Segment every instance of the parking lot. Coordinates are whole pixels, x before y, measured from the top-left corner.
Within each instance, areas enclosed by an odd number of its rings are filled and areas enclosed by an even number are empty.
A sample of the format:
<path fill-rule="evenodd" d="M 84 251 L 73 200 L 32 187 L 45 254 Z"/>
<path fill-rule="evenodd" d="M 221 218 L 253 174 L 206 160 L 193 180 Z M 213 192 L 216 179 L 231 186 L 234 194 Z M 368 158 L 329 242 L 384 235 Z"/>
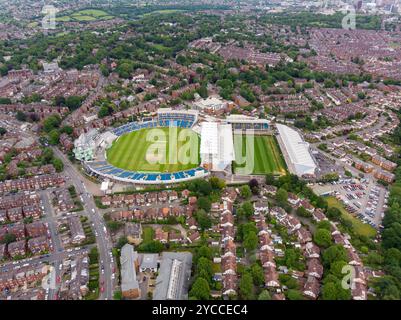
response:
<path fill-rule="evenodd" d="M 335 173 L 339 174 L 340 178 L 344 176 L 344 169 L 340 166 L 335 163 L 335 161 L 327 157 L 321 153 L 319 152 L 313 154 L 315 160 L 318 166 L 318 168 L 316 174 L 317 178 L 323 178 L 325 175 Z"/>
<path fill-rule="evenodd" d="M 342 202 L 347 210 L 363 222 L 368 224 L 377 229 L 381 224 L 385 211 L 387 207 L 388 191 L 382 186 L 369 179 L 363 179 L 359 180 L 353 179 L 341 179 L 337 182 L 334 182 L 323 186 L 319 186 L 315 189 L 321 190 L 320 194 L 325 193 L 329 193 L 333 195 Z"/>

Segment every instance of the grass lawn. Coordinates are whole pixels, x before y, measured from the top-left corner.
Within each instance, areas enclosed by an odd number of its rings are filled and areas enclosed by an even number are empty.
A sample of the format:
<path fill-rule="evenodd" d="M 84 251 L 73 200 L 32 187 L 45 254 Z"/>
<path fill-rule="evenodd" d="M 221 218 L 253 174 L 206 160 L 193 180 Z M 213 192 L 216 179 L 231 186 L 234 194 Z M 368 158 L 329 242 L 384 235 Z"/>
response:
<path fill-rule="evenodd" d="M 254 148 L 253 152 L 246 152 L 246 136 L 242 136 L 242 147 L 241 145 L 241 141 L 238 137 L 234 136 L 234 148 L 236 156 L 236 159 L 240 161 L 239 155 L 246 155 L 246 164 L 252 166 L 252 155 L 254 163 L 252 173 L 255 174 L 264 174 L 271 173 L 279 175 L 282 175 L 286 173 L 286 165 L 276 140 L 274 136 L 267 135 L 265 136 L 254 136 Z M 234 163 L 234 172 L 237 173 L 239 168 L 243 167 L 246 165 Z"/>
<path fill-rule="evenodd" d="M 155 14 L 167 14 L 183 12 L 186 10 L 174 9 L 167 9 L 163 10 L 163 9 L 161 10 L 157 10 L 141 15 L 141 17 L 144 17 Z"/>
<path fill-rule="evenodd" d="M 376 234 L 376 230 L 372 227 L 369 225 L 364 223 L 350 214 L 344 207 L 340 201 L 334 197 L 328 197 L 326 198 L 329 207 L 334 207 L 338 208 L 341 212 L 344 219 L 349 221 L 352 223 L 354 230 L 357 234 L 370 237 L 374 237 Z"/>
<path fill-rule="evenodd" d="M 112 145 L 107 151 L 107 158 L 108 162 L 116 167 L 128 170 L 142 172 L 174 172 L 194 168 L 198 166 L 200 162 L 199 147 L 200 149 L 200 138 L 194 131 L 187 129 L 173 127 L 169 128 L 145 129 L 128 133 L 115 140 Z M 188 155 L 194 155 L 191 159 Z"/>
<path fill-rule="evenodd" d="M 88 15 L 96 17 L 106 16 L 109 14 L 102 10 L 92 9 L 88 9 L 79 11 L 78 12 L 74 14 Z"/>
<path fill-rule="evenodd" d="M 221 273 L 221 263 L 213 263 L 212 265 L 212 269 L 213 273 Z"/>
<path fill-rule="evenodd" d="M 144 227 L 143 230 L 143 243 L 148 243 L 153 240 L 154 236 L 154 231 L 152 227 Z"/>
<path fill-rule="evenodd" d="M 91 9 L 86 9 L 88 10 L 83 10 L 75 12 L 69 15 L 57 17 L 56 21 L 62 22 L 77 21 L 95 21 L 108 20 L 113 18 L 115 18 L 103 10 Z"/>

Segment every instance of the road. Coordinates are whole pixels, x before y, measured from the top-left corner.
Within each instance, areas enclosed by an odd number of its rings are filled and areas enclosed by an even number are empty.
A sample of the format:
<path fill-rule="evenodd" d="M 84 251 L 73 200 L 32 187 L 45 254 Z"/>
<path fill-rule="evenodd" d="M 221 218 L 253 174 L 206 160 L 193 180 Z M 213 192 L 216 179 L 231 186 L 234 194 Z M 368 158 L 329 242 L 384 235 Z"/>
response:
<path fill-rule="evenodd" d="M 0 273 L 4 273 L 8 272 L 12 269 L 22 268 L 24 264 L 29 263 L 29 267 L 37 266 L 41 264 L 46 263 L 52 264 L 59 261 L 66 259 L 70 256 L 81 253 L 89 252 L 88 248 L 76 248 L 71 251 L 56 252 L 46 255 L 39 256 L 21 260 L 17 261 L 12 261 L 5 263 L 0 266 Z"/>
<path fill-rule="evenodd" d="M 81 195 L 84 208 L 84 210 L 89 216 L 95 228 L 100 263 L 104 266 L 104 274 L 101 273 L 101 282 L 104 281 L 103 287 L 105 291 L 100 293 L 99 299 L 110 300 L 112 299 L 115 286 L 115 280 L 112 279 L 113 269 L 115 270 L 115 263 L 114 258 L 111 257 L 112 244 L 110 236 L 107 231 L 104 221 L 95 204 L 94 199 L 88 192 L 84 183 L 84 179 L 79 172 L 62 152 L 56 148 L 53 148 L 55 155 L 63 161 L 64 165 L 64 174 L 75 186 L 77 193 Z"/>
<path fill-rule="evenodd" d="M 43 222 L 47 222 L 52 241 L 53 247 L 55 254 L 52 254 L 51 258 L 61 258 L 54 261 L 53 265 L 55 268 L 55 278 L 57 278 L 60 272 L 59 267 L 63 260 L 63 258 L 56 254 L 63 251 L 63 246 L 58 235 L 56 221 L 55 223 L 56 216 L 50 198 L 49 194 L 50 190 L 45 190 L 40 192 L 41 199 L 45 214 L 47 215 Z M 57 287 L 49 289 L 49 295 L 50 299 L 54 299 L 57 291 Z"/>

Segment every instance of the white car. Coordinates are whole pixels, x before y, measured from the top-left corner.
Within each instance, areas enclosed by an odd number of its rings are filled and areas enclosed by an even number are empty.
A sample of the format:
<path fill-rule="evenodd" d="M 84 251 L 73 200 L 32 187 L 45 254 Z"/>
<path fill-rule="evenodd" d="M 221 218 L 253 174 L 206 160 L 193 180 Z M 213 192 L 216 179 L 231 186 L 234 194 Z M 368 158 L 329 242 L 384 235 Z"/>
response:
<path fill-rule="evenodd" d="M 116 279 L 115 278 L 115 274 L 113 273 L 111 277 L 112 280 Z"/>

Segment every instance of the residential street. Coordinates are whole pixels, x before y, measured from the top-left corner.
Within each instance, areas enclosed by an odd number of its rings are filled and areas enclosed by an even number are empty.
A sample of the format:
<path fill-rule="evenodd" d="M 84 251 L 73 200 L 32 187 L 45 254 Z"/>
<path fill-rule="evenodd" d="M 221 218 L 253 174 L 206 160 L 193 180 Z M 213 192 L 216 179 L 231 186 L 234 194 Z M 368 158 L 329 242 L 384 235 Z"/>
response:
<path fill-rule="evenodd" d="M 104 283 L 104 291 L 100 293 L 99 299 L 103 299 L 108 300 L 112 299 L 115 286 L 115 280 L 112 279 L 113 269 L 115 269 L 115 262 L 111 255 L 112 244 L 111 239 L 108 233 L 102 217 L 95 204 L 93 197 L 88 191 L 84 183 L 84 179 L 78 171 L 63 153 L 56 148 L 53 148 L 55 154 L 64 162 L 64 173 L 74 185 L 79 195 L 82 196 L 83 201 L 84 211 L 89 215 L 91 220 L 94 225 L 94 228 L 98 235 L 96 238 L 99 251 L 99 261 L 104 267 L 104 275 L 101 276 L 100 281 Z"/>

